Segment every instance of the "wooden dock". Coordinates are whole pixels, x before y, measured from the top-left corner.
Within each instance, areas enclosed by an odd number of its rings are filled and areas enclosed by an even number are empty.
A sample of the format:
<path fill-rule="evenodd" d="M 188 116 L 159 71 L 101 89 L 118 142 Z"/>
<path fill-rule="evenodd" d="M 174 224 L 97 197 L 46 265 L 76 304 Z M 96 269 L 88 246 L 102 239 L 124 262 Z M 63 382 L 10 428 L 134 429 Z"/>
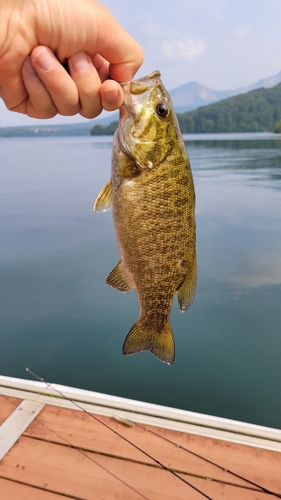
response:
<path fill-rule="evenodd" d="M 213 500 L 271 500 L 281 497 L 281 431 L 250 425 L 248 435 L 246 431 L 247 424 L 238 424 L 234 433 L 231 429 L 236 423 L 219 418 L 215 426 L 215 418 L 203 416 L 200 426 L 194 422 L 202 417 L 188 413 L 175 409 L 173 415 L 179 415 L 170 419 L 164 414 L 174 410 L 150 405 L 143 411 L 140 402 L 129 401 L 103 395 L 88 396 L 86 391 L 78 391 L 75 399 L 66 391 L 68 400 L 61 397 L 62 388 L 59 393 L 39 383 L 34 383 L 30 386 L 8 377 L 0 377 L 0 500 L 60 500 L 64 499 L 91 500 L 198 500 L 205 498 Z M 240 435 L 237 428 L 243 431 Z"/>

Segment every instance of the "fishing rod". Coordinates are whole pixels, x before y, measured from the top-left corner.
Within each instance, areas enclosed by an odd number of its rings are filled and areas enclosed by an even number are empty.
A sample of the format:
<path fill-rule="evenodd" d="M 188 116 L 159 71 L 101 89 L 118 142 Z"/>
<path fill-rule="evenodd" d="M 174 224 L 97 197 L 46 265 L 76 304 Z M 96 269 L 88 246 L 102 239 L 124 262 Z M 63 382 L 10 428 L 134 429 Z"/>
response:
<path fill-rule="evenodd" d="M 155 431 L 144 426 L 141 424 L 135 423 L 144 430 L 172 444 L 179 449 L 181 449 L 194 456 L 205 461 L 206 462 L 235 477 L 242 480 L 255 487 L 259 489 L 264 493 L 275 496 L 278 498 L 281 498 L 281 495 L 270 490 L 232 471 L 225 467 L 220 465 L 205 457 L 187 448 L 156 432 Z"/>
<path fill-rule="evenodd" d="M 27 367 L 26 371 L 36 379 L 41 382 L 45 383 L 47 387 L 52 389 L 64 399 L 71 402 L 76 407 L 84 412 L 123 440 L 139 451 L 154 462 L 164 470 L 170 473 L 178 479 L 197 492 L 202 496 L 208 500 L 213 500 L 211 497 L 203 492 L 198 488 L 182 477 L 172 469 L 168 467 L 160 461 L 155 457 L 154 457 L 134 443 L 104 422 L 99 418 L 95 415 L 89 412 L 78 403 L 70 398 L 66 396 L 59 390 L 49 383 L 43 378 L 39 376 Z"/>
<path fill-rule="evenodd" d="M 75 401 L 65 395 L 51 384 L 47 382 L 44 378 L 40 377 L 28 368 L 25 370 L 32 375 L 36 379 L 46 384 L 50 388 L 59 394 L 64 399 L 71 402 L 71 403 L 112 432 L 152 460 L 163 469 L 169 472 L 196 491 L 209 500 L 214 500 L 183 478 L 172 469 L 168 467 L 164 464 L 124 436 L 104 422 L 95 415 L 89 412 Z M 176 447 L 181 449 L 197 457 L 227 473 L 244 481 L 258 489 L 264 493 L 275 496 L 277 498 L 281 498 L 281 495 L 270 490 L 216 463 L 171 440 L 146 427 L 141 424 L 134 422 L 133 424 L 130 420 L 117 417 L 113 417 L 118 421 L 128 426 L 136 425 L 150 433 L 172 444 Z"/>
<path fill-rule="evenodd" d="M 86 458 L 88 459 L 100 468 L 127 487 L 132 491 L 138 495 L 144 500 L 150 500 L 150 499 L 137 490 L 132 486 L 115 474 L 102 465 L 98 462 L 91 456 L 84 451 L 78 448 L 67 439 L 59 434 L 55 431 L 49 427 L 37 417 L 36 422 L 46 429 L 52 433 L 61 440 L 62 440 L 71 448 L 77 451 Z M 22 408 L 23 411 L 29 415 L 32 415 L 32 413 L 26 409 Z M 73 497 L 72 495 L 67 494 L 67 496 L 74 499 L 74 500 L 78 500 L 77 497 Z M 16 403 L 12 402 L 15 407 L 17 407 Z M 65 398 L 66 400 L 69 398 Z M 3 396 L 6 397 L 8 396 Z"/>

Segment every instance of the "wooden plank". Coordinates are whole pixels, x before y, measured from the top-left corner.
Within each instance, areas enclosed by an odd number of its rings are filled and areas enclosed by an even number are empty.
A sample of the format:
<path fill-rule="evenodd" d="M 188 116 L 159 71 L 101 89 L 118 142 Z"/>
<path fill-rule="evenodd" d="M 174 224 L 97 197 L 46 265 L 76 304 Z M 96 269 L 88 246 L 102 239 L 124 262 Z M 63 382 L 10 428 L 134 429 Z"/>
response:
<path fill-rule="evenodd" d="M 0 461 L 14 444 L 42 409 L 44 405 L 40 403 L 34 401 L 30 401 L 24 400 L 20 404 L 13 412 L 3 423 L 0 428 Z"/>
<path fill-rule="evenodd" d="M 180 435 L 175 432 L 173 441 L 187 448 L 196 453 L 202 454 L 206 458 L 263 487 L 280 495 L 281 493 L 281 453 L 237 444 L 214 439 L 210 439 L 199 436 L 184 434 Z M 157 428 L 157 432 L 165 435 L 165 430 Z"/>
<path fill-rule="evenodd" d="M 150 430 L 158 433 L 158 437 L 136 424 L 131 429 L 109 418 L 100 416 L 98 418 L 151 455 L 157 458 L 167 466 L 189 474 L 196 475 L 231 484 L 249 486 L 248 483 L 183 450 L 161 438 L 169 439 L 206 458 L 265 488 L 281 493 L 281 454 L 277 453 L 225 442 L 164 429 L 146 426 Z M 77 411 L 52 407 L 46 405 L 38 417 L 27 430 L 25 435 L 60 443 L 69 442 L 75 446 L 80 448 L 150 464 L 154 464 L 154 462 L 96 421 L 89 415 Z"/>
<path fill-rule="evenodd" d="M 275 500 L 276 497 L 268 494 L 257 492 L 258 491 L 240 487 L 234 486 L 219 482 L 213 481 L 204 481 L 201 479 L 191 477 L 193 478 L 189 478 L 190 482 L 213 500 Z M 200 494 L 200 500 L 203 500 L 203 496 Z M 189 496 L 186 496 L 186 500 L 189 500 Z M 173 495 L 169 498 L 173 499 Z"/>
<path fill-rule="evenodd" d="M 68 442 L 79 448 L 120 457 L 152 465 L 156 463 L 136 449 L 88 415 L 77 411 L 45 406 L 40 415 L 27 430 L 25 434 L 34 437 L 64 444 Z M 196 474 L 225 481 L 225 473 L 217 468 L 199 458 L 191 456 L 185 452 L 150 434 L 137 425 L 131 429 L 107 417 L 99 416 L 98 418 L 151 455 L 162 461 L 168 466 L 180 471 Z M 243 485 L 243 481 L 232 477 L 230 482 Z M 172 431 L 164 431 L 169 433 L 170 437 L 174 435 Z"/>
<path fill-rule="evenodd" d="M 12 481 L 0 478 L 0 484 L 1 500 L 58 500 L 69 499 L 72 497 L 63 496 L 50 492 L 40 489 L 32 487 Z"/>
<path fill-rule="evenodd" d="M 3 459 L 0 465 L 0 477 L 39 487 L 49 491 L 72 496 L 81 500 L 138 500 L 144 497 L 149 500 L 202 500 L 202 495 L 195 491 L 168 472 L 157 468 L 114 458 L 90 453 L 82 454 L 77 450 L 60 445 L 25 437 L 21 437 L 17 443 Z M 215 481 L 209 481 L 199 478 L 185 476 L 185 478 L 213 499 L 222 500 L 272 500 L 272 496 L 255 491 Z M 135 492 L 117 479 L 118 477 L 140 493 Z M 109 474 L 105 469 L 111 472 L 115 477 Z"/>
<path fill-rule="evenodd" d="M 23 400 L 12 397 L 0 395 L 0 425 L 3 425 L 2 424 L 21 402 Z"/>

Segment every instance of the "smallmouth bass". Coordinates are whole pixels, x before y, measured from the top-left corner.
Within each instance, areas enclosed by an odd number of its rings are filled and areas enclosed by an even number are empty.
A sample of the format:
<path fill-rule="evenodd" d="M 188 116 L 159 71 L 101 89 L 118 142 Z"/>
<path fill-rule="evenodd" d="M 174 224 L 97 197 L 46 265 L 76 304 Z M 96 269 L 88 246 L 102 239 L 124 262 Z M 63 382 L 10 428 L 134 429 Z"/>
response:
<path fill-rule="evenodd" d="M 128 355 L 147 350 L 164 362 L 173 364 L 175 356 L 175 345 L 169 318 L 174 295 L 178 295 L 179 308 L 183 312 L 191 305 L 195 292 L 197 278 L 195 216 L 195 195 L 192 174 L 188 157 L 171 99 L 161 80 L 159 71 L 156 71 L 146 77 L 134 81 L 122 83 L 124 102 L 120 109 L 119 124 L 114 136 L 113 143 L 111 179 L 99 194 L 94 206 L 94 212 L 109 210 L 112 206 L 115 231 L 121 258 L 106 280 L 107 284 L 123 292 L 135 289 L 137 294 L 140 306 L 139 318 L 128 333 L 123 346 L 123 354 Z"/>

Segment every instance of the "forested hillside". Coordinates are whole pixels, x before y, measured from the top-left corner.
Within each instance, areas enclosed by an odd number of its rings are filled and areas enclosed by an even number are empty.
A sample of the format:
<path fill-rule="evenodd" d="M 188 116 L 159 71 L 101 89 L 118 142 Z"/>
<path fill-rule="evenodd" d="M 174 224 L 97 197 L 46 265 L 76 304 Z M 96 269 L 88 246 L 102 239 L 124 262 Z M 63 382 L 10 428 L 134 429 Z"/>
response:
<path fill-rule="evenodd" d="M 179 122 L 182 133 L 208 133 L 231 132 L 248 132 L 277 131 L 276 127 L 276 123 L 281 121 L 281 83 L 274 87 L 267 89 L 263 88 L 251 91 L 245 94 L 238 95 L 204 107 L 200 107 L 196 110 L 186 112 L 178 115 Z M 98 125 L 94 126 L 91 131 L 91 135 L 109 135 L 113 134 L 118 124 L 116 121 L 105 127 Z"/>
<path fill-rule="evenodd" d="M 276 122 L 281 121 L 281 83 L 274 87 L 269 89 L 261 88 L 242 95 L 235 96 L 207 106 L 201 107 L 196 110 L 179 114 L 178 117 L 181 129 L 183 133 L 207 133 L 230 132 L 247 132 L 274 131 Z"/>

